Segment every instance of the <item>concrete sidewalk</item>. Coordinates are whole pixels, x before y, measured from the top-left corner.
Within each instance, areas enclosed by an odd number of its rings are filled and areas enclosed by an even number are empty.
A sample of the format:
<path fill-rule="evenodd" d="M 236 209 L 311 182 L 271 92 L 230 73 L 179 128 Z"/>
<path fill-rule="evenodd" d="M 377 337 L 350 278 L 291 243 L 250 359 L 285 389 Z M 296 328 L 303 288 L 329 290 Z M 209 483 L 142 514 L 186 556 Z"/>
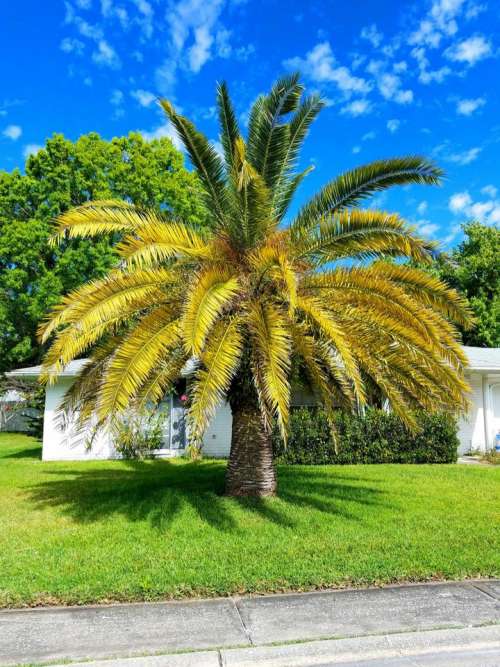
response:
<path fill-rule="evenodd" d="M 186 651 L 205 651 L 188 656 L 153 658 L 143 665 L 220 665 L 224 654 L 227 665 L 239 664 L 328 665 L 323 658 L 318 662 L 230 662 L 231 650 L 206 653 L 207 649 L 224 649 L 251 647 L 246 651 L 279 650 L 255 648 L 267 645 L 345 638 L 361 638 L 373 635 L 385 643 L 389 634 L 477 627 L 477 632 L 490 636 L 494 629 L 478 627 L 500 622 L 500 580 L 484 581 L 396 586 L 379 589 L 352 590 L 211 600 L 85 607 L 9 610 L 0 612 L 0 665 L 57 661 L 72 661 Z M 341 660 L 345 665 L 358 663 Z M 491 650 L 491 642 L 483 650 Z M 466 636 L 458 631 L 457 638 Z M 328 645 L 321 641 L 322 650 Z M 470 661 L 456 664 L 475 664 Z M 128 664 L 121 659 L 117 664 Z"/>

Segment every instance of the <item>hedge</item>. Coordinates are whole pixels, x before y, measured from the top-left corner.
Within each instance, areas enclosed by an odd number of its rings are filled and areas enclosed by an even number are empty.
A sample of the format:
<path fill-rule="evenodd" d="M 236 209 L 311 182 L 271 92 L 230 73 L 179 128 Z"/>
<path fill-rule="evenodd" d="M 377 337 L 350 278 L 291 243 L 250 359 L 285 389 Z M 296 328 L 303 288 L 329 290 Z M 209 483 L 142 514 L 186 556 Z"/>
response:
<path fill-rule="evenodd" d="M 416 416 L 421 430 L 415 433 L 410 432 L 395 415 L 376 409 L 369 409 L 364 417 L 341 413 L 336 414 L 336 422 L 338 433 L 338 453 L 336 453 L 324 412 L 318 408 L 297 408 L 292 411 L 290 422 L 290 434 L 286 449 L 277 431 L 273 432 L 273 445 L 275 458 L 278 463 L 295 464 L 341 464 L 410 463 L 456 463 L 459 443 L 457 436 L 457 427 L 454 419 L 447 415 L 419 412 Z"/>

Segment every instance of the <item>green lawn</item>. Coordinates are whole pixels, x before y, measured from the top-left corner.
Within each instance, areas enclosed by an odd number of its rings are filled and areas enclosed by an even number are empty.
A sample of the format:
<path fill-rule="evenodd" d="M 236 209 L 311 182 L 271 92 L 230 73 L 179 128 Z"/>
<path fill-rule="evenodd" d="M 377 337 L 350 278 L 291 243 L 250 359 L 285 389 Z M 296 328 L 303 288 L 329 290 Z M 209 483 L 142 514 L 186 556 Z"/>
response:
<path fill-rule="evenodd" d="M 210 460 L 195 464 L 184 461 L 41 463 L 39 443 L 25 436 L 0 434 L 0 605 L 8 605 L 154 599 L 187 596 L 270 591 L 399 581 L 500 575 L 500 468 L 486 467 L 407 465 L 301 467 L 279 468 L 280 498 L 262 501 L 221 498 L 225 463 Z"/>

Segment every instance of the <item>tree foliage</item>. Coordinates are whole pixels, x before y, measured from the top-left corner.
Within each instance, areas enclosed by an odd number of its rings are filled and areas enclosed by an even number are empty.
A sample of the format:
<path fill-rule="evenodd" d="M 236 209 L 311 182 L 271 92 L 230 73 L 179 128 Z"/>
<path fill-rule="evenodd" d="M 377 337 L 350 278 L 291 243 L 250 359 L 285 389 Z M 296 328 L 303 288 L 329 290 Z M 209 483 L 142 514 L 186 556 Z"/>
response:
<path fill-rule="evenodd" d="M 147 142 L 137 133 L 107 141 L 94 132 L 72 142 L 61 135 L 54 135 L 38 153 L 28 158 L 25 171 L 0 172 L 0 371 L 39 360 L 42 351 L 36 340 L 36 328 L 48 309 L 59 301 L 62 295 L 75 289 L 83 283 L 103 275 L 117 261 L 112 246 L 117 236 L 87 239 L 65 240 L 58 246 L 48 244 L 54 218 L 74 207 L 94 199 L 121 199 L 155 211 L 168 210 L 195 225 L 202 223 L 205 215 L 199 196 L 199 183 L 196 176 L 184 168 L 182 154 L 174 148 L 168 138 Z"/>
<path fill-rule="evenodd" d="M 454 322 L 467 328 L 470 314 L 464 299 L 440 280 L 404 263 L 391 263 L 393 257 L 429 263 L 434 246 L 417 236 L 398 215 L 357 207 L 378 191 L 396 185 L 439 183 L 441 171 L 434 163 L 417 156 L 392 158 L 359 167 L 332 180 L 302 208 L 288 226 L 281 224 L 302 174 L 296 171 L 299 149 L 323 103 L 315 96 L 305 98 L 297 74 L 279 80 L 268 95 L 259 97 L 250 112 L 248 138 L 242 137 L 226 86 L 219 86 L 218 101 L 224 159 L 200 132 L 166 100 L 161 104 L 184 144 L 199 177 L 210 216 L 206 230 L 180 215 L 165 215 L 106 201 L 70 210 L 58 218 L 58 237 L 99 238 L 120 228 L 125 235 L 116 249 L 121 259 L 120 268 L 73 291 L 60 304 L 39 332 L 44 342 L 55 336 L 44 362 L 44 379 L 51 383 L 68 361 L 90 351 L 91 361 L 65 400 L 67 409 L 78 408 L 81 422 L 96 412 L 103 424 L 135 403 L 160 400 L 188 360 L 196 364 L 190 389 L 189 416 L 191 437 L 199 439 L 223 396 L 228 395 L 233 408 L 255 404 L 267 429 L 276 418 L 283 438 L 287 438 L 292 374 L 304 378 L 322 404 L 334 430 L 333 409 L 340 405 L 354 412 L 366 402 L 367 385 L 376 386 L 405 424 L 415 427 L 412 408 L 457 410 L 465 406 L 464 359 Z"/>
<path fill-rule="evenodd" d="M 475 222 L 464 225 L 465 239 L 449 254 L 442 254 L 434 270 L 440 277 L 466 296 L 476 319 L 476 328 L 469 330 L 462 330 L 463 342 L 468 345 L 483 347 L 500 347 L 500 229 Z"/>

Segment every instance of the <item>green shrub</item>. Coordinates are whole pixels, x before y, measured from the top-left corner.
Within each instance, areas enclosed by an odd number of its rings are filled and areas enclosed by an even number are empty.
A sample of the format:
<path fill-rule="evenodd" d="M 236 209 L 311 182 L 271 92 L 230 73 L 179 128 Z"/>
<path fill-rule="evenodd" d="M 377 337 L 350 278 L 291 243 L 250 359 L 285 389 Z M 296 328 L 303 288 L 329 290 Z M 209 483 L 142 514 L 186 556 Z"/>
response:
<path fill-rule="evenodd" d="M 425 463 L 451 463 L 456 461 L 457 457 L 458 440 L 456 423 L 450 416 L 420 412 L 416 417 L 422 430 L 411 434 L 396 415 L 375 409 L 368 410 L 365 416 L 357 416 L 338 412 L 335 423 L 339 434 L 337 454 L 330 434 L 325 414 L 320 408 L 297 408 L 292 411 L 288 444 L 286 449 L 276 430 L 273 435 L 273 447 L 277 462 L 291 464 L 316 464 Z"/>

